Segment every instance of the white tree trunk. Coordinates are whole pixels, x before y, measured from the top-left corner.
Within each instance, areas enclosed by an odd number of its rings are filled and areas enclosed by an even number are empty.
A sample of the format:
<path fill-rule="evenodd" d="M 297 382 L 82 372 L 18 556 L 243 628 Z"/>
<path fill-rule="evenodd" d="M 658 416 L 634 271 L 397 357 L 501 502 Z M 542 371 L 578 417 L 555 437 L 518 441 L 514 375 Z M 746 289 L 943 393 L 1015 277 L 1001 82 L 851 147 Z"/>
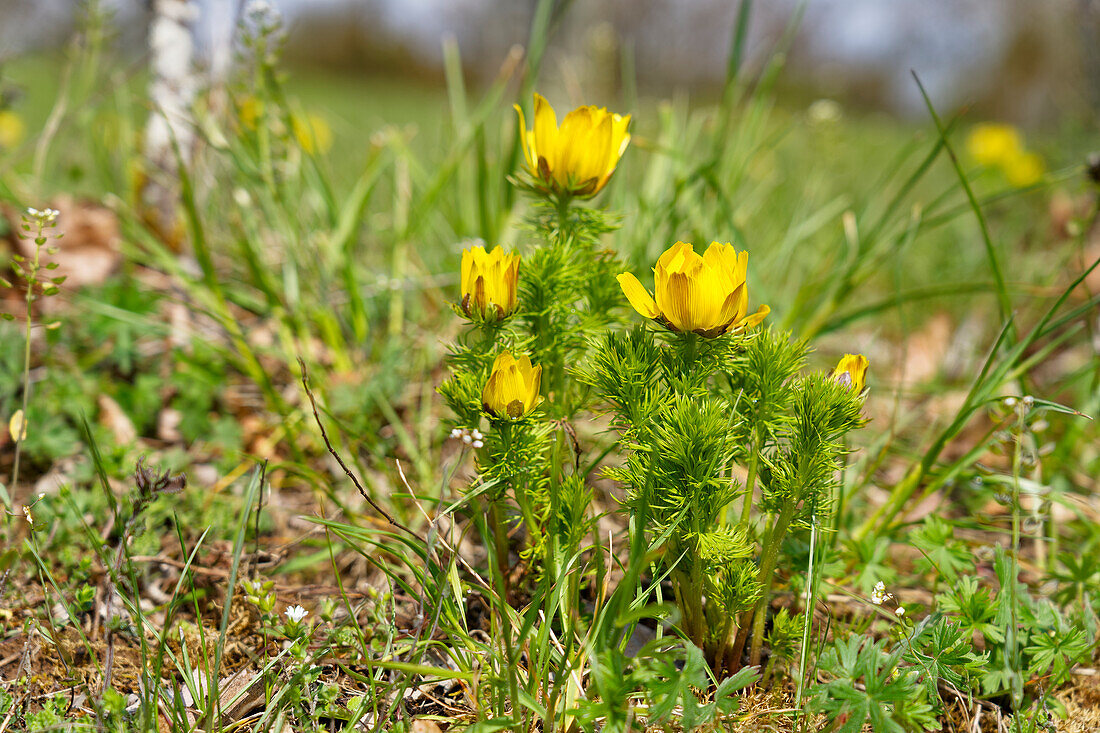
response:
<path fill-rule="evenodd" d="M 142 199 L 149 222 L 174 246 L 180 238 L 178 169 L 181 161 L 185 165 L 189 164 L 194 143 L 193 123 L 191 113 L 198 83 L 193 65 L 194 45 L 191 26 L 198 17 L 198 5 L 192 0 L 153 0 L 154 15 L 149 32 L 151 74 L 150 97 L 152 108 L 146 125 L 144 142 L 147 175 L 142 192 Z"/>

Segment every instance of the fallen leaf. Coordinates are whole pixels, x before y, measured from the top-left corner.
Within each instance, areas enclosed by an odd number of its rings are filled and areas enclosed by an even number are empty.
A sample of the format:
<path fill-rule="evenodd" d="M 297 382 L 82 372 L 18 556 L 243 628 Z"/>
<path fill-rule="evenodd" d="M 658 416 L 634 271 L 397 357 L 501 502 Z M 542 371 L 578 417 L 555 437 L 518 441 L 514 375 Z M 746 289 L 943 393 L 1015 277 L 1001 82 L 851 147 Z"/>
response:
<path fill-rule="evenodd" d="M 96 400 L 100 411 L 99 415 L 100 423 L 110 431 L 117 444 L 121 446 L 127 446 L 135 442 L 139 436 L 133 423 L 116 401 L 106 394 L 100 394 Z"/>

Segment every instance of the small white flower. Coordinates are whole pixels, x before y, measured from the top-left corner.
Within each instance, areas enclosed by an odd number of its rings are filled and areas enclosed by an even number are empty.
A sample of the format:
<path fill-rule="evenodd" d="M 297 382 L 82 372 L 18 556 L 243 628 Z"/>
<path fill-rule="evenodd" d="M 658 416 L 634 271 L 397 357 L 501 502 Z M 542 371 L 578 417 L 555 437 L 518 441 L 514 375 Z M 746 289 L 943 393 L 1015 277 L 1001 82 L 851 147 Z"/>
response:
<path fill-rule="evenodd" d="M 467 433 L 462 436 L 462 441 L 467 444 L 471 444 L 472 442 L 472 437 Z"/>
<path fill-rule="evenodd" d="M 808 107 L 808 114 L 811 122 L 819 124 L 826 124 L 838 122 L 843 117 L 843 112 L 840 104 L 833 100 L 823 98 L 815 101 Z"/>
<path fill-rule="evenodd" d="M 876 605 L 880 605 L 888 599 L 893 598 L 892 594 L 886 592 L 884 581 L 878 581 L 875 585 L 872 591 L 871 598 L 872 603 Z"/>
<path fill-rule="evenodd" d="M 298 604 L 287 608 L 284 613 L 289 621 L 296 624 L 300 622 L 308 615 L 308 611 Z"/>
<path fill-rule="evenodd" d="M 463 431 L 457 427 L 452 429 L 450 433 L 450 437 L 456 439 L 461 438 Z"/>
<path fill-rule="evenodd" d="M 483 439 L 483 435 L 478 429 L 474 429 L 471 434 L 475 441 L 479 441 Z"/>
<path fill-rule="evenodd" d="M 484 445 L 483 441 L 479 440 L 474 440 L 471 444 L 473 448 L 482 448 Z"/>
<path fill-rule="evenodd" d="M 904 607 L 900 606 L 898 606 L 895 610 L 895 614 L 900 618 L 904 616 L 905 615 L 905 611 Z"/>

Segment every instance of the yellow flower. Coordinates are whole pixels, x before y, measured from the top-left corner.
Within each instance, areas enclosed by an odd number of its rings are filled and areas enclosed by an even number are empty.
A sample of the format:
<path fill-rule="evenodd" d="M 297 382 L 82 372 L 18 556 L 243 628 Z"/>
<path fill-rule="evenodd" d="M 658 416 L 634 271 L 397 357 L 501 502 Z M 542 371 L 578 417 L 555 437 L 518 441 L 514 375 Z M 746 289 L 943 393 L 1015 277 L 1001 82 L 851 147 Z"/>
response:
<path fill-rule="evenodd" d="M 674 331 L 689 331 L 710 337 L 755 326 L 761 322 L 771 310 L 764 304 L 753 315 L 748 315 L 747 270 L 748 252 L 737 252 L 732 245 L 713 242 L 702 257 L 695 253 L 690 243 L 678 242 L 659 257 L 655 270 L 655 300 L 632 273 L 619 274 L 618 280 L 631 305 L 643 316 L 657 320 Z"/>
<path fill-rule="evenodd" d="M 1010 125 L 999 123 L 984 123 L 973 126 L 966 140 L 966 148 L 971 158 L 977 163 L 984 166 L 1001 165 L 1013 156 L 1019 155 L 1023 150 L 1023 144 L 1022 137 L 1017 129 Z"/>
<path fill-rule="evenodd" d="M 331 129 L 326 121 L 317 115 L 310 114 L 305 116 L 294 115 L 291 119 L 292 131 L 300 146 L 307 154 L 312 155 L 319 153 L 323 155 L 331 149 L 333 141 Z"/>
<path fill-rule="evenodd" d="M 1045 165 L 1043 159 L 1036 152 L 1021 151 L 1007 158 L 1001 162 L 1001 169 L 1008 183 L 1015 187 L 1022 188 L 1036 184 L 1041 180 L 1045 172 Z"/>
<path fill-rule="evenodd" d="M 483 247 L 477 246 L 463 250 L 461 269 L 462 310 L 466 315 L 484 320 L 503 319 L 515 310 L 517 302 L 517 288 L 520 259 L 519 254 L 506 254 L 502 248 L 498 247 L 487 253 Z"/>
<path fill-rule="evenodd" d="M 534 129 L 527 129 L 523 110 L 515 104 L 518 113 L 522 146 L 530 172 L 546 190 L 556 194 L 589 197 L 599 192 L 605 185 L 614 171 L 630 140 L 627 130 L 631 115 L 621 116 L 593 106 L 582 106 L 567 114 L 559 128 L 554 108 L 541 95 L 535 94 Z"/>
<path fill-rule="evenodd" d="M 0 110 L 0 149 L 8 150 L 14 148 L 22 141 L 25 133 L 25 127 L 23 121 L 17 114 L 9 110 Z"/>
<path fill-rule="evenodd" d="M 542 401 L 540 393 L 542 366 L 533 366 L 528 356 L 522 355 L 517 361 L 510 352 L 505 351 L 498 355 L 493 365 L 491 374 L 484 388 L 482 397 L 483 409 L 494 417 L 515 420 L 528 416 Z"/>
<path fill-rule="evenodd" d="M 865 356 L 861 354 L 844 354 L 831 376 L 857 393 L 862 392 L 865 385 L 865 378 L 869 363 Z"/>

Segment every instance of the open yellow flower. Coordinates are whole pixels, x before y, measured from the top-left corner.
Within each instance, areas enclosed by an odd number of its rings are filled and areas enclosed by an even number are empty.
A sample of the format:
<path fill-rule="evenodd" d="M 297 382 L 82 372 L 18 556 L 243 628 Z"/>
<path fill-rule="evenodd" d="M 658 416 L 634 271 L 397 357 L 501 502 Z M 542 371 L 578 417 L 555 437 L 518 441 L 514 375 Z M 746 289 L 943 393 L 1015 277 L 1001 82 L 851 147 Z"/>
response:
<path fill-rule="evenodd" d="M 506 351 L 498 355 L 493 365 L 491 374 L 483 390 L 482 400 L 484 410 L 494 417 L 517 420 L 527 416 L 541 403 L 540 389 L 542 366 L 533 366 L 528 356 L 522 355 L 517 361 L 510 352 Z"/>
<path fill-rule="evenodd" d="M 697 333 L 708 338 L 758 325 L 771 310 L 764 304 L 754 314 L 748 315 L 747 268 L 748 252 L 738 252 L 732 245 L 713 242 L 702 256 L 695 253 L 690 243 L 678 242 L 661 255 L 655 267 L 655 300 L 632 273 L 618 274 L 618 280 L 631 305 L 643 316 L 656 320 L 672 330 Z"/>
<path fill-rule="evenodd" d="M 582 106 L 567 114 L 559 128 L 554 108 L 541 95 L 535 94 L 534 128 L 528 130 L 522 109 L 517 104 L 522 145 L 530 173 L 535 177 L 543 189 L 558 195 L 591 197 L 603 188 L 613 173 L 630 140 L 627 130 L 631 115 L 621 116 L 593 106 Z"/>
<path fill-rule="evenodd" d="M 865 385 L 865 378 L 869 363 L 865 356 L 861 354 L 845 354 L 841 359 L 832 374 L 833 379 L 841 382 L 857 393 L 862 392 Z"/>
<path fill-rule="evenodd" d="M 517 302 L 517 287 L 520 258 L 518 254 L 506 254 L 500 246 L 487 253 L 482 246 L 464 249 L 461 267 L 462 311 L 468 316 L 485 320 L 503 319 L 515 310 Z"/>

